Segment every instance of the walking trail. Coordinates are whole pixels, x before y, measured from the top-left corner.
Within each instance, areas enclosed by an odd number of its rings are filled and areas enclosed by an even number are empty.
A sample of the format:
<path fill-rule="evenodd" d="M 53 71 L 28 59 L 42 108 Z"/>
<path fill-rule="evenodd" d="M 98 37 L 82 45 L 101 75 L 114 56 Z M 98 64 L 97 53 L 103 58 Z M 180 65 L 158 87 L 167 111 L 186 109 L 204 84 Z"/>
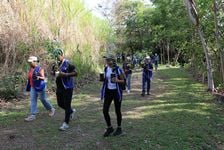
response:
<path fill-rule="evenodd" d="M 20 102 L 9 103 L 6 108 L 0 108 L 0 149 L 61 149 L 69 149 L 92 150 L 96 149 L 103 150 L 108 150 L 112 149 L 116 150 L 143 149 L 224 149 L 224 123 L 223 106 L 215 103 L 212 96 L 206 92 L 205 86 L 193 80 L 189 74 L 184 69 L 178 68 L 165 68 L 165 67 L 154 73 L 151 95 L 149 96 L 141 97 L 141 72 L 135 72 L 132 77 L 132 90 L 130 94 L 125 93 L 122 104 L 123 120 L 122 125 L 125 135 L 118 137 L 112 137 L 104 138 L 102 137 L 105 127 L 102 111 L 102 104 L 99 100 L 99 96 L 101 83 L 96 82 L 83 88 L 80 93 L 76 93 L 72 104 L 77 110 L 76 119 L 71 121 L 69 130 L 64 132 L 57 131 L 65 113 L 56 106 L 56 100 L 52 94 L 51 100 L 56 108 L 56 115 L 52 118 L 48 117 L 47 113 L 39 103 L 39 113 L 36 120 L 30 123 L 24 122 L 24 117 L 28 114 L 29 101 L 25 100 Z M 116 120 L 113 103 L 110 112 L 114 127 L 116 127 Z"/>

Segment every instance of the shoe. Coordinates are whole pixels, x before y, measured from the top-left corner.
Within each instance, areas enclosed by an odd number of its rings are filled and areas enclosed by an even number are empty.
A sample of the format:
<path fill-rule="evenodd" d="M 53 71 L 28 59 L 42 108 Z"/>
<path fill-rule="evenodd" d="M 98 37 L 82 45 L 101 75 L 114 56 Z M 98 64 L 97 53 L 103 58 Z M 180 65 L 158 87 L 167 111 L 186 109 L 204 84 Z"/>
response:
<path fill-rule="evenodd" d="M 113 136 L 117 136 L 122 135 L 123 131 L 122 133 L 122 128 L 120 127 L 119 126 L 113 134 Z"/>
<path fill-rule="evenodd" d="M 73 111 L 70 116 L 70 119 L 73 120 L 75 116 L 76 110 L 77 109 L 73 109 Z"/>
<path fill-rule="evenodd" d="M 52 117 L 55 115 L 55 110 L 56 109 L 52 108 L 49 113 L 49 116 Z"/>
<path fill-rule="evenodd" d="M 106 137 L 110 136 L 110 134 L 114 132 L 114 131 L 113 127 L 108 127 L 110 128 L 107 128 L 103 136 Z"/>
<path fill-rule="evenodd" d="M 130 93 L 130 90 L 127 90 L 127 93 Z"/>
<path fill-rule="evenodd" d="M 29 115 L 26 119 L 25 117 L 25 121 L 30 122 L 36 119 L 36 116 L 34 115 Z"/>
<path fill-rule="evenodd" d="M 150 91 L 149 93 L 148 91 L 147 95 L 151 95 Z"/>
<path fill-rule="evenodd" d="M 144 97 L 145 95 L 146 94 L 142 93 L 141 96 Z"/>
<path fill-rule="evenodd" d="M 69 127 L 70 126 L 66 123 L 64 121 L 62 125 L 59 129 L 60 131 L 64 131 L 68 129 Z"/>

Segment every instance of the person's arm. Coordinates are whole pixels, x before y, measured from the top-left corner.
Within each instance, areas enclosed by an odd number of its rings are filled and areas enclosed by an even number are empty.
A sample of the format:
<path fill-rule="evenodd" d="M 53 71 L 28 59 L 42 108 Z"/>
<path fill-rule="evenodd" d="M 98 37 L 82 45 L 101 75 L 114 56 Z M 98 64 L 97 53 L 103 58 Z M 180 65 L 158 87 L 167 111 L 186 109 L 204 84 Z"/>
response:
<path fill-rule="evenodd" d="M 59 76 L 64 77 L 73 77 L 78 75 L 78 73 L 77 73 L 75 65 L 71 64 L 70 63 L 68 67 L 69 73 L 60 72 L 59 75 Z"/>
<path fill-rule="evenodd" d="M 121 70 L 119 68 L 118 72 L 119 76 L 119 79 L 117 78 L 112 79 L 115 81 L 113 82 L 120 83 L 124 83 L 125 81 L 124 80 L 124 76 Z"/>
<path fill-rule="evenodd" d="M 41 69 L 39 73 L 40 73 L 40 76 L 37 76 L 37 80 L 45 80 L 44 69 Z"/>
<path fill-rule="evenodd" d="M 151 63 L 149 66 L 149 70 L 148 68 L 149 71 L 153 71 L 153 65 Z"/>
<path fill-rule="evenodd" d="M 124 83 L 124 78 L 123 74 L 119 74 L 119 78 L 121 79 L 116 79 L 116 82 L 119 83 Z"/>

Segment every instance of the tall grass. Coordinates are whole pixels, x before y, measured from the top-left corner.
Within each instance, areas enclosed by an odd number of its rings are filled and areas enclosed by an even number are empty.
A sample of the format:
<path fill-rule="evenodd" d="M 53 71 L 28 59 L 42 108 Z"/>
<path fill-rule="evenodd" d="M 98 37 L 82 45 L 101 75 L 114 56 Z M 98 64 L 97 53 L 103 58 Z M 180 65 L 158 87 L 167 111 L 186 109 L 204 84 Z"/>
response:
<path fill-rule="evenodd" d="M 22 0 L 12 1 L 2 0 L 0 3 L 0 15 L 1 19 L 0 24 L 0 64 L 3 68 L 5 75 L 9 74 L 11 72 L 15 72 L 19 71 L 24 72 L 22 76 L 26 76 L 25 71 L 27 69 L 26 60 L 29 55 L 36 55 L 41 58 L 43 66 L 48 67 L 50 62 L 47 55 L 49 47 L 49 43 L 53 43 L 55 40 L 61 46 L 56 46 L 65 49 L 66 58 L 67 56 L 76 64 L 81 78 L 86 73 L 94 72 L 96 69 L 102 52 L 105 51 L 106 46 L 110 40 L 111 29 L 106 21 L 93 16 L 89 10 L 85 8 L 83 1 L 79 0 Z"/>

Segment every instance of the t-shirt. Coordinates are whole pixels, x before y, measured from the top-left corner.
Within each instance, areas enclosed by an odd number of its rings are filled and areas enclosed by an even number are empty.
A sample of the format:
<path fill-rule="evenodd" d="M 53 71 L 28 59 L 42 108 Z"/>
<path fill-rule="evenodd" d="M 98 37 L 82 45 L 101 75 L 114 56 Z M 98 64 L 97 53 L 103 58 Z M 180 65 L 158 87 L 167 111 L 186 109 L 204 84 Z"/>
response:
<path fill-rule="evenodd" d="M 153 67 L 152 63 L 147 63 L 149 64 L 144 64 L 143 68 L 143 72 L 144 74 L 147 78 L 151 78 L 152 74 L 152 71 L 148 70 L 149 69 L 153 69 Z"/>
<path fill-rule="evenodd" d="M 144 64 L 143 69 L 144 72 L 148 72 L 149 70 L 147 69 L 153 69 L 153 67 L 152 63 L 147 63 L 149 64 Z"/>
<path fill-rule="evenodd" d="M 123 65 L 123 69 L 125 73 L 126 77 L 128 74 L 132 74 L 131 65 L 130 63 L 124 63 Z"/>
<path fill-rule="evenodd" d="M 56 84 L 58 89 L 65 89 L 63 84 L 62 81 L 62 77 L 57 77 L 56 80 Z M 69 62 L 68 65 L 68 73 L 75 72 L 76 72 L 76 68 L 75 65 L 74 65 Z M 58 66 L 60 66 L 62 62 L 58 64 L 60 65 Z"/>
<path fill-rule="evenodd" d="M 107 84 L 108 88 L 108 89 L 112 90 L 117 89 L 116 83 L 111 83 L 111 74 L 114 73 L 116 74 L 116 71 L 112 72 L 113 68 L 112 68 L 108 66 L 106 69 L 106 78 L 108 82 Z M 120 70 L 118 70 L 118 74 L 120 75 L 121 74 Z"/>
<path fill-rule="evenodd" d="M 28 79 L 32 88 L 33 86 L 34 88 L 33 79 L 32 79 L 34 68 L 30 68 L 29 72 L 28 73 Z"/>

